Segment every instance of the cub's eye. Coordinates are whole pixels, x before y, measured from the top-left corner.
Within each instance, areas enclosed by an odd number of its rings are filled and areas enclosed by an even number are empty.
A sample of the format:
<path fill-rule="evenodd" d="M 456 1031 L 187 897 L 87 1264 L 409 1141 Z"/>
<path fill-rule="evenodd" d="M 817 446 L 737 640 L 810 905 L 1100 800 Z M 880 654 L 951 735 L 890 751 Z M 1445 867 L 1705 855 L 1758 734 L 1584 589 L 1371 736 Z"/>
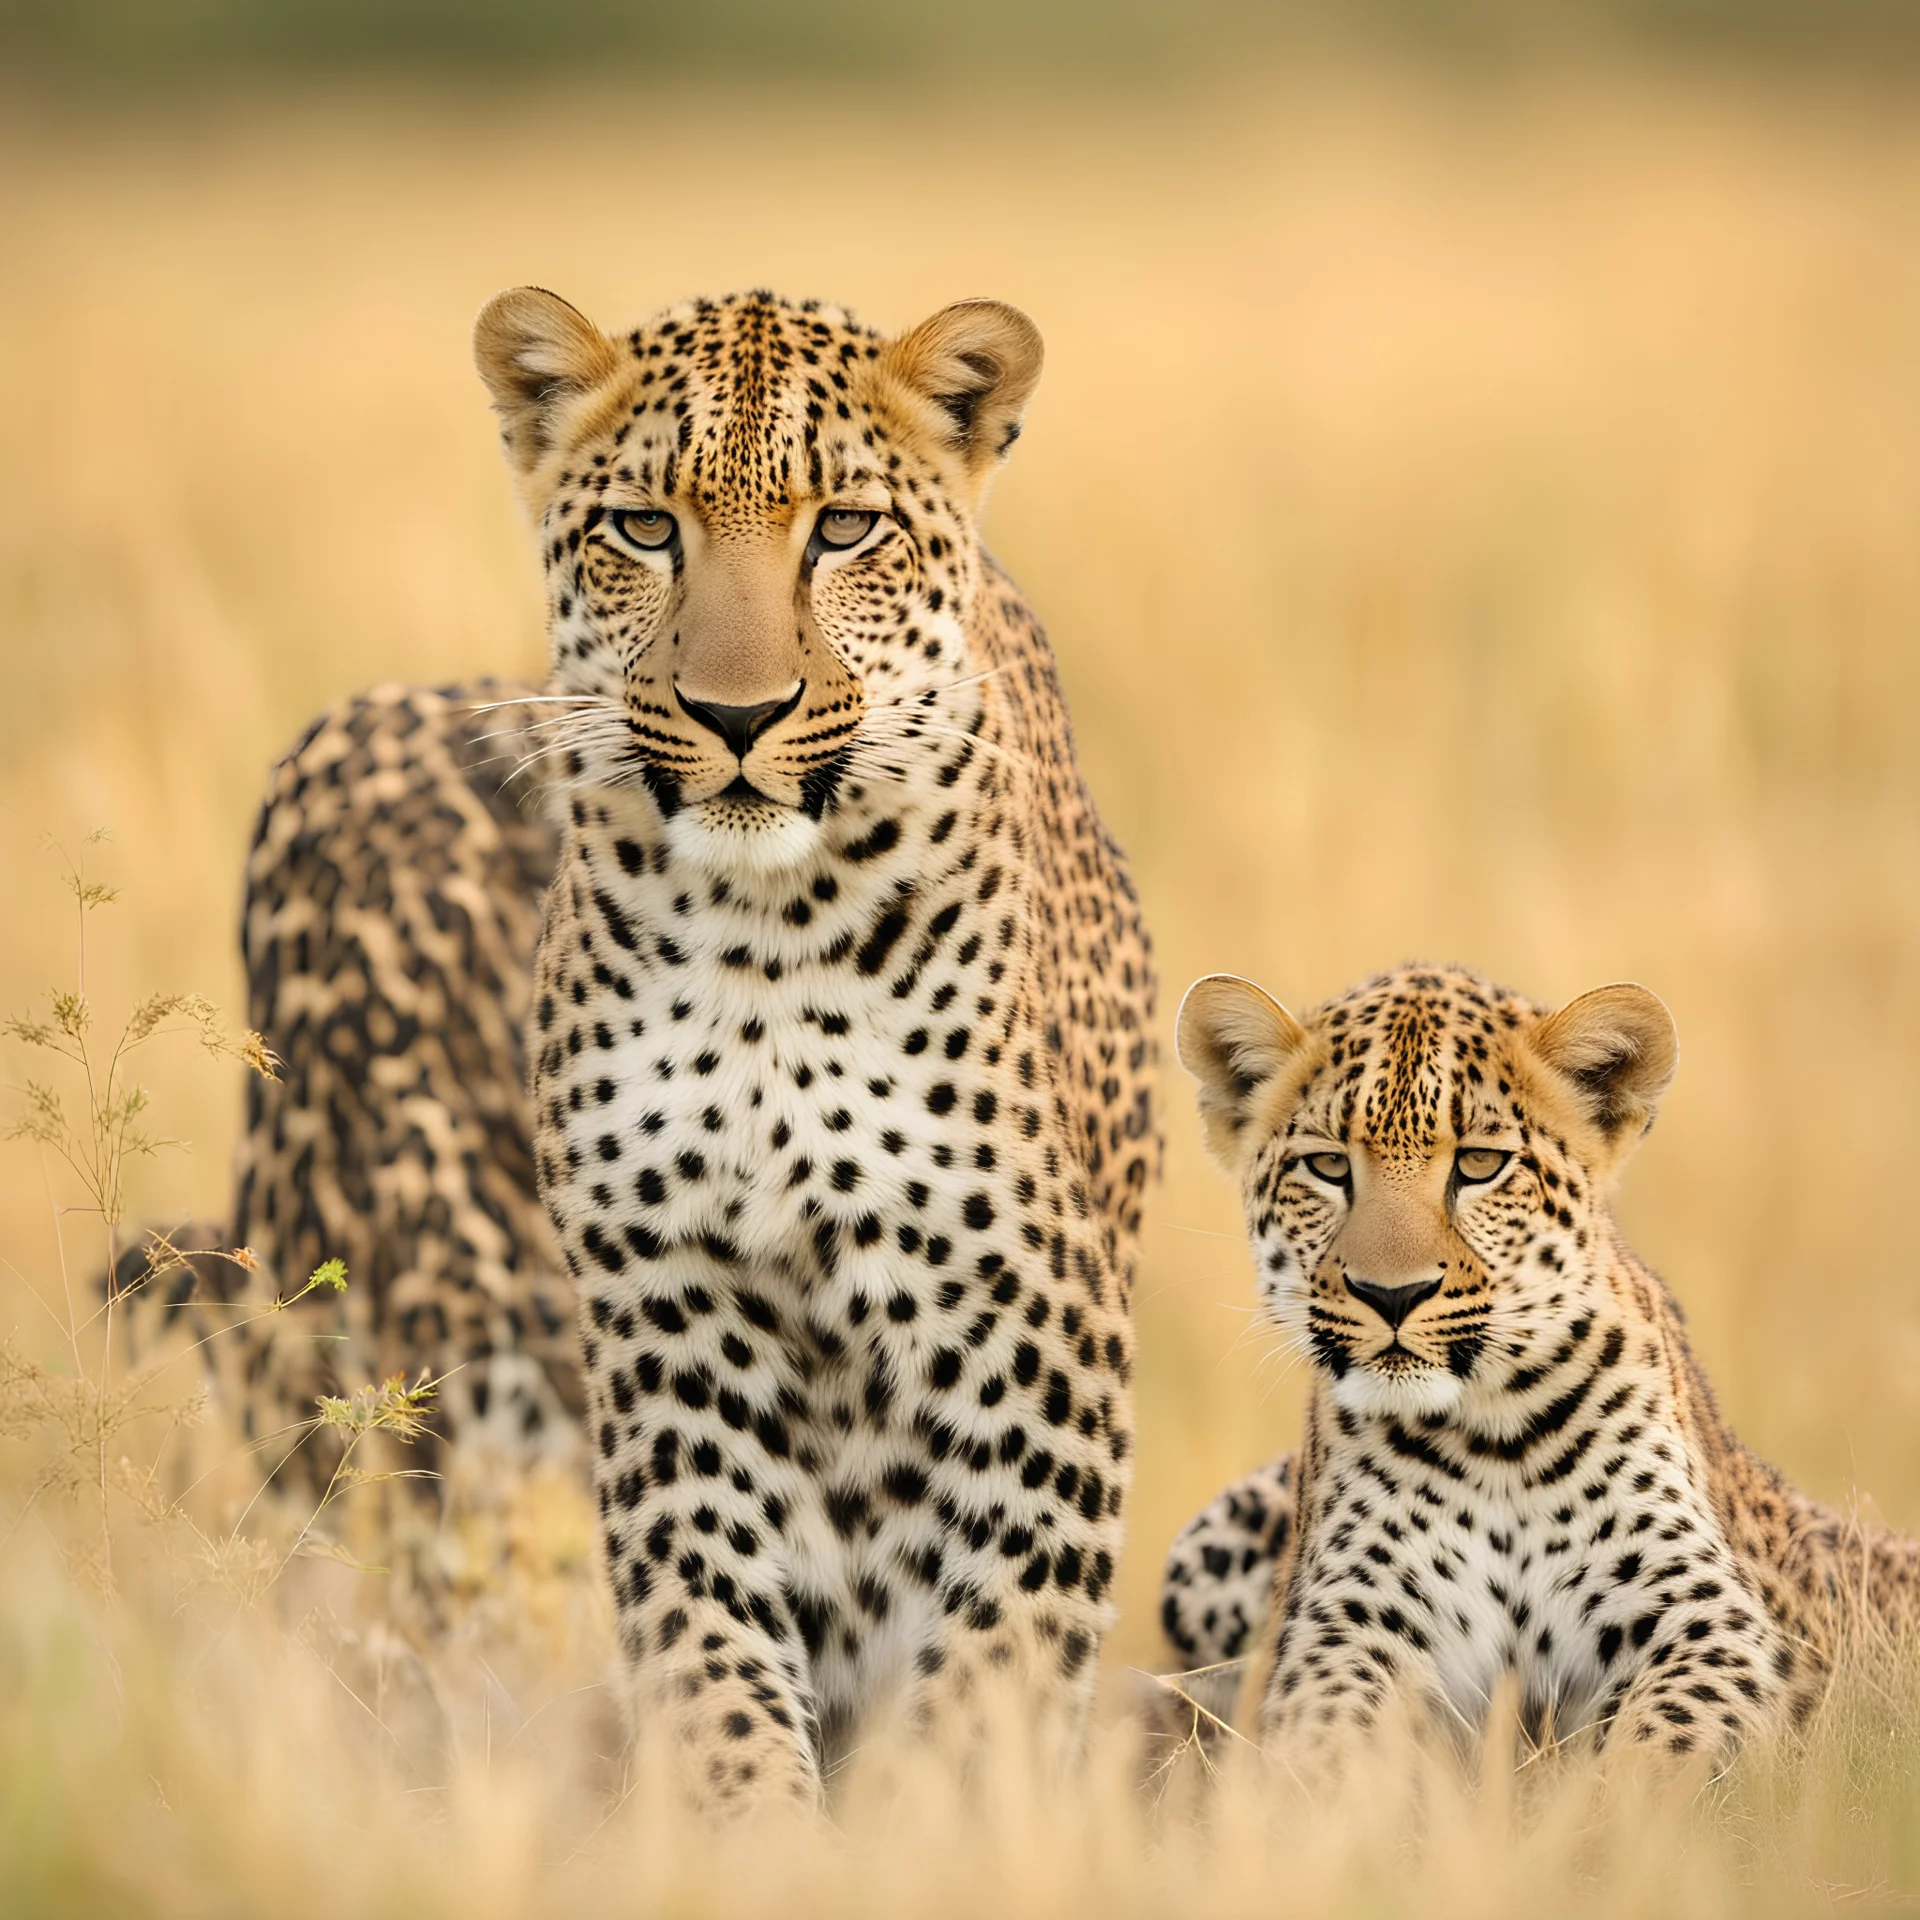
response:
<path fill-rule="evenodd" d="M 613 514 L 612 519 L 617 529 L 624 538 L 637 547 L 650 550 L 660 550 L 671 546 L 677 531 L 673 515 L 657 510 L 627 510 Z"/>
<path fill-rule="evenodd" d="M 1320 1152 L 1306 1155 L 1303 1162 L 1314 1177 L 1329 1184 L 1344 1185 L 1350 1177 L 1350 1160 L 1348 1154 L 1333 1152 Z"/>
<path fill-rule="evenodd" d="M 1512 1156 L 1505 1150 L 1483 1149 L 1462 1149 L 1455 1155 L 1455 1173 L 1462 1184 L 1484 1184 L 1496 1178 L 1506 1167 Z"/>
<path fill-rule="evenodd" d="M 829 508 L 822 512 L 816 524 L 815 537 L 819 547 L 831 550 L 843 550 L 858 545 L 872 529 L 880 517 L 876 511 Z"/>

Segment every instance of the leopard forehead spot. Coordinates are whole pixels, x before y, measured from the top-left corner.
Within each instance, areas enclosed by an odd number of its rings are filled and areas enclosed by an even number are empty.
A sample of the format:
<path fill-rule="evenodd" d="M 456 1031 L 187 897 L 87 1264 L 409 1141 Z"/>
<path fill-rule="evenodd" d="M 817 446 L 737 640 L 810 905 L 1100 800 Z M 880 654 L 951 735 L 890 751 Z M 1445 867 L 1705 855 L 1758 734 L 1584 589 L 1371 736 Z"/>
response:
<path fill-rule="evenodd" d="M 631 488 L 694 513 L 711 528 L 737 528 L 790 508 L 802 497 L 830 497 L 900 472 L 904 455 L 885 445 L 889 419 L 874 377 L 884 338 L 841 309 L 758 291 L 673 308 L 623 337 L 628 361 L 568 452 L 568 468 L 555 493 L 585 500 Z M 932 465 L 923 452 L 916 480 Z"/>

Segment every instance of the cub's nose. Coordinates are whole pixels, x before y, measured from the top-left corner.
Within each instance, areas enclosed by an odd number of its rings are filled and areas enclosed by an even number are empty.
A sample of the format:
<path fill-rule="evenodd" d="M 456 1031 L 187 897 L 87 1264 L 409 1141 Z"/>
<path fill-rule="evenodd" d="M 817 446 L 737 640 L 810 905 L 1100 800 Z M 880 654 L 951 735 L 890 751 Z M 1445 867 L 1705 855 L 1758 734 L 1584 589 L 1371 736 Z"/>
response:
<path fill-rule="evenodd" d="M 805 689 L 803 680 L 788 697 L 746 705 L 733 705 L 690 699 L 676 687 L 675 694 L 680 707 L 693 719 L 722 738 L 737 757 L 744 758 L 754 744 L 766 731 L 795 710 Z"/>
<path fill-rule="evenodd" d="M 1396 1286 L 1386 1286 L 1347 1275 L 1345 1283 L 1348 1292 L 1375 1310 L 1395 1331 L 1418 1305 L 1438 1292 L 1442 1282 L 1438 1279 L 1418 1281 Z"/>

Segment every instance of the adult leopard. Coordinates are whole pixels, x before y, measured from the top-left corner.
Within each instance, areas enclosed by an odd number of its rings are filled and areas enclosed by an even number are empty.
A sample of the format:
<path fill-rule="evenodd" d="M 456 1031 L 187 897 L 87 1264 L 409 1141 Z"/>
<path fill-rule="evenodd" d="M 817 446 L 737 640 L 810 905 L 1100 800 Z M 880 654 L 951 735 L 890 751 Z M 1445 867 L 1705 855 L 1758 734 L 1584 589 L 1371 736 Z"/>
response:
<path fill-rule="evenodd" d="M 1793 1488 L 1745 1449 L 1719 1411 L 1670 1293 L 1622 1242 L 1610 1212 L 1614 1178 L 1650 1122 L 1678 1057 L 1670 1015 L 1643 987 L 1606 986 L 1551 1013 L 1469 971 L 1412 967 L 1370 981 L 1297 1020 L 1249 982 L 1215 975 L 1192 988 L 1178 1019 L 1179 1057 L 1196 1078 L 1209 1148 L 1240 1181 L 1265 1312 L 1315 1363 L 1304 1447 L 1223 1494 L 1175 1543 L 1165 1588 L 1168 1631 L 1194 1666 L 1250 1655 L 1241 1717 L 1301 1779 L 1325 1778 L 1393 1700 L 1414 1702 L 1440 1724 L 1479 1728 L 1499 1678 L 1514 1675 L 1527 1728 L 1652 1748 L 1671 1762 L 1723 1762 L 1747 1736 L 1801 1721 L 1823 1695 L 1837 1649 L 1855 1624 L 1908 1630 L 1920 1621 L 1920 1542 L 1859 1526 Z"/>
<path fill-rule="evenodd" d="M 532 1059 L 538 1181 L 581 1298 L 590 1431 L 607 1558 L 638 1718 L 665 1733 L 696 1795 L 711 1804 L 819 1793 L 824 1768 L 890 1712 L 971 1740 L 990 1692 L 1013 1691 L 1048 1753 L 1072 1750 L 1111 1603 L 1131 1449 L 1129 1295 L 1143 1192 L 1159 1161 L 1149 952 L 1123 862 L 1083 790 L 1050 654 L 1030 610 L 980 546 L 975 516 L 1041 369 L 1036 329 L 1009 306 L 971 300 L 889 340 L 834 307 L 756 294 L 685 304 L 611 338 L 550 292 L 515 289 L 483 310 L 475 345 L 546 565 L 564 842 L 537 954 Z"/>

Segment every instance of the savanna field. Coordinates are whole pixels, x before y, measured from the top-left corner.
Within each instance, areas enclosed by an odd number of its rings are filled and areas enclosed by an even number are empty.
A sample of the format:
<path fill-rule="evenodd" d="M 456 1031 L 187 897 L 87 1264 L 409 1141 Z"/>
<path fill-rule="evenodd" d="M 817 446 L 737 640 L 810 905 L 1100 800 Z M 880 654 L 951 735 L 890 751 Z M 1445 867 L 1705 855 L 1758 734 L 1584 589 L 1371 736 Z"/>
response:
<path fill-rule="evenodd" d="M 839 300 L 892 329 L 971 293 L 1015 301 L 1045 333 L 1049 367 L 985 525 L 1051 630 L 1089 783 L 1132 862 L 1160 954 L 1162 1036 L 1195 973 L 1245 972 L 1297 1007 L 1405 957 L 1468 960 L 1552 1004 L 1610 979 L 1643 980 L 1674 1010 L 1683 1065 L 1619 1203 L 1627 1235 L 1676 1289 L 1724 1406 L 1748 1443 L 1817 1495 L 1920 1531 L 1920 547 L 1920 120 L 1911 86 L 1585 70 L 1474 78 L 1316 64 L 1166 85 L 923 91 L 599 80 L 521 89 L 226 92 L 158 106 L 13 97 L 0 126 L 0 888 L 0 1012 L 42 1015 L 78 958 L 60 847 L 120 896 L 89 915 L 84 987 L 106 1032 L 146 993 L 197 990 L 244 1018 L 235 929 L 250 817 L 272 761 L 320 707 L 366 684 L 540 672 L 538 577 L 467 346 L 474 310 L 501 285 L 542 283 L 612 326 L 686 294 L 760 284 Z M 679 1828 L 612 1750 L 589 1527 L 562 1505 L 527 1516 L 557 1580 L 475 1599 L 473 1621 L 421 1661 L 381 1654 L 380 1574 L 299 1555 L 276 1577 L 229 1543 L 217 1424 L 175 1432 L 193 1370 L 172 1371 L 112 1439 L 109 1577 L 97 1489 L 39 1491 L 69 1429 L 29 1406 L 28 1361 L 106 1406 L 99 1322 L 70 1342 L 105 1244 L 53 1157 L 24 1141 L 0 1147 L 0 1329 L 13 1329 L 0 1452 L 0 1910 L 10 1913 L 691 1914 L 1782 1914 L 1920 1903 L 1920 1671 L 1870 1647 L 1801 1751 L 1754 1755 L 1695 1807 L 1654 1803 L 1564 1755 L 1481 1781 L 1397 1774 L 1368 1827 L 1278 1821 L 1232 1763 L 1220 1797 L 1135 1793 L 1118 1733 L 1064 1797 L 995 1777 L 965 1809 L 906 1769 L 850 1780 L 833 1829 L 714 1840 Z M 1185 1081 L 1169 1061 L 1169 1145 L 1139 1291 L 1138 1466 L 1109 1680 L 1163 1663 L 1154 1606 L 1164 1545 L 1205 1498 L 1293 1436 L 1305 1382 L 1256 1321 L 1233 1193 L 1203 1158 Z M 153 1135 L 192 1143 L 131 1164 L 128 1222 L 224 1213 L 244 1068 L 180 1035 L 141 1049 Z M 192 1528 L 139 1489 L 193 1451 Z M 4 1042 L 11 1120 L 44 1062 Z"/>

